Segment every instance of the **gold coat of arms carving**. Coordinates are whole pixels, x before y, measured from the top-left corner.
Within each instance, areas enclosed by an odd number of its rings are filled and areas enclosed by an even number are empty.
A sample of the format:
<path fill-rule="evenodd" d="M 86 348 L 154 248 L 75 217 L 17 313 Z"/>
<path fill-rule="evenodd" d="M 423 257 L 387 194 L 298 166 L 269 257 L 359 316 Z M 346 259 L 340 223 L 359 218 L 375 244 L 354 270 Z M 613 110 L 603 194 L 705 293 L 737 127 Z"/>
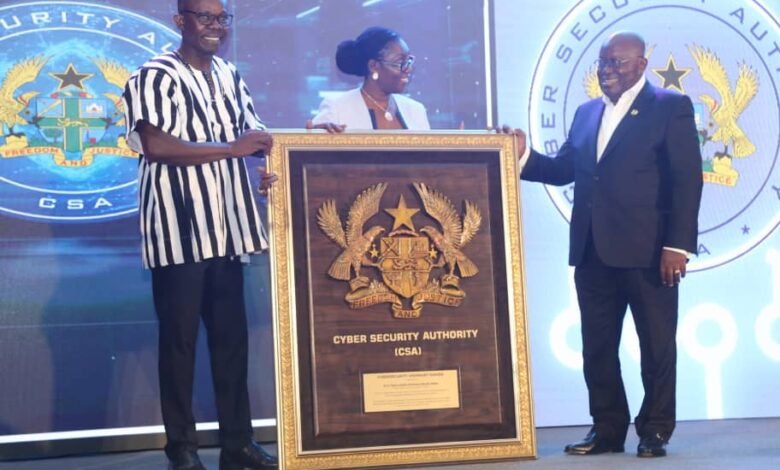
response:
<path fill-rule="evenodd" d="M 458 307 L 467 294 L 460 287 L 460 279 L 478 275 L 478 266 L 462 251 L 479 231 L 482 219 L 478 206 L 469 201 L 463 201 L 464 213 L 460 213 L 447 196 L 422 183 L 413 183 L 426 214 L 438 223 L 438 227 L 427 225 L 417 231 L 411 218 L 421 209 L 409 207 L 401 194 L 397 207 L 383 209 L 395 218 L 391 229 L 376 225 L 364 230 L 366 223 L 380 211 L 380 202 L 387 188 L 387 183 L 378 183 L 363 190 L 352 203 L 347 211 L 346 228 L 342 222 L 335 200 L 328 200 L 318 209 L 317 218 L 319 227 L 326 236 L 343 249 L 331 264 L 327 274 L 333 278 L 349 282 L 349 289 L 344 299 L 352 310 L 389 302 L 394 318 L 419 318 L 424 303 L 433 303 L 450 307 Z M 381 276 L 372 276 L 377 270 Z"/>

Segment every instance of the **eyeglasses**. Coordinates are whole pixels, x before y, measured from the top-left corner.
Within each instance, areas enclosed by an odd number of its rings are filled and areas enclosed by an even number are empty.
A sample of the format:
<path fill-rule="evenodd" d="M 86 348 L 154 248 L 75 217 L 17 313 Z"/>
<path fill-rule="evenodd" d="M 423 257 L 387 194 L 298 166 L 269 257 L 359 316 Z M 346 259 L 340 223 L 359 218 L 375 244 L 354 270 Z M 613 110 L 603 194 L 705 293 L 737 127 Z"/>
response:
<path fill-rule="evenodd" d="M 411 55 L 404 59 L 399 61 L 393 62 L 388 62 L 380 60 L 379 62 L 384 65 L 397 69 L 401 72 L 405 73 L 409 72 L 412 68 L 415 62 L 415 56 Z"/>
<path fill-rule="evenodd" d="M 179 14 L 180 13 L 189 13 L 195 15 L 196 18 L 199 24 L 206 26 L 212 24 L 215 20 L 222 26 L 227 27 L 231 25 L 234 17 L 234 15 L 222 12 L 220 15 L 216 15 L 206 12 L 200 12 L 189 10 L 180 10 Z"/>
<path fill-rule="evenodd" d="M 626 63 L 641 56 L 636 57 L 624 58 L 597 59 L 593 64 L 599 69 L 603 69 L 609 67 L 613 69 L 619 69 Z"/>

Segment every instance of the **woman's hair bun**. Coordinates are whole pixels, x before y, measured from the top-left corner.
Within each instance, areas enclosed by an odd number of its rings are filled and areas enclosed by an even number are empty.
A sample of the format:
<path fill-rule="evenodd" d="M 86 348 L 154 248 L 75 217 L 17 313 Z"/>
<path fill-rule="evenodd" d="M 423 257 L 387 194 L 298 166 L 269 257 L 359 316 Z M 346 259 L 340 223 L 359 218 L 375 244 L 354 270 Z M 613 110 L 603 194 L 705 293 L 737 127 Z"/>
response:
<path fill-rule="evenodd" d="M 346 74 L 364 76 L 367 74 L 367 59 L 363 60 L 359 51 L 357 42 L 354 40 L 345 40 L 338 45 L 336 55 L 336 63 L 339 70 Z"/>
<path fill-rule="evenodd" d="M 343 41 L 338 45 L 336 55 L 336 63 L 338 68 L 344 73 L 353 75 L 364 76 L 368 76 L 368 61 L 372 59 L 378 59 L 381 52 L 389 42 L 400 40 L 400 36 L 397 32 L 383 27 L 374 26 L 365 30 L 354 40 L 347 40 Z"/>

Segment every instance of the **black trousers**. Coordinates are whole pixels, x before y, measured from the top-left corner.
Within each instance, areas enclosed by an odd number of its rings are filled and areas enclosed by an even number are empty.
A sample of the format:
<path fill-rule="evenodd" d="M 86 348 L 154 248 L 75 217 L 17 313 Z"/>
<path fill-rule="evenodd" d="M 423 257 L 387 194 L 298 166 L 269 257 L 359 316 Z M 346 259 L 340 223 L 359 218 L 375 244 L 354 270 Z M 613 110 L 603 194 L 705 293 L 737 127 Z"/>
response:
<path fill-rule="evenodd" d="M 169 456 L 180 448 L 197 448 L 195 421 L 192 410 L 193 381 L 196 343 L 201 319 L 204 324 L 207 337 L 219 425 L 220 442 L 226 448 L 241 448 L 249 442 L 252 432 L 247 384 L 248 338 L 243 289 L 243 273 L 240 261 L 226 258 L 215 258 L 200 262 L 152 269 L 153 298 L 159 323 L 159 377 L 162 415 L 167 439 L 166 452 Z"/>
<path fill-rule="evenodd" d="M 575 268 L 575 282 L 581 314 L 584 376 L 588 387 L 590 412 L 597 430 L 604 435 L 611 435 L 622 442 L 625 438 L 630 420 L 630 416 L 623 382 L 618 352 L 626 308 L 630 306 L 639 339 L 641 355 L 641 373 L 644 390 L 644 398 L 635 422 L 636 431 L 640 436 L 658 433 L 668 440 L 675 428 L 676 360 L 676 334 L 678 315 L 678 288 L 662 286 L 658 267 L 630 269 L 609 267 L 603 264 L 594 247 L 593 242 L 589 242 L 583 262 Z"/>

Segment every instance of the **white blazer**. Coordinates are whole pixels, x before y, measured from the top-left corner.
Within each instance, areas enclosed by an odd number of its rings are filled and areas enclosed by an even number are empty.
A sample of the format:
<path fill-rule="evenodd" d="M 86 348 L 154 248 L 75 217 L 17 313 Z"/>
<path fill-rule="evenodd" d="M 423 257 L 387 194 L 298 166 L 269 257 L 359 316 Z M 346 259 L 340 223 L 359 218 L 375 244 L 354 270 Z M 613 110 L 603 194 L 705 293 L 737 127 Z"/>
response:
<path fill-rule="evenodd" d="M 346 124 L 348 130 L 373 130 L 371 118 L 368 108 L 363 98 L 360 87 L 325 99 L 321 102 L 318 113 L 312 120 L 313 124 L 317 124 L 330 122 L 336 124 Z M 404 122 L 409 130 L 431 130 L 425 107 L 419 102 L 406 96 L 398 94 L 391 95 Z"/>

